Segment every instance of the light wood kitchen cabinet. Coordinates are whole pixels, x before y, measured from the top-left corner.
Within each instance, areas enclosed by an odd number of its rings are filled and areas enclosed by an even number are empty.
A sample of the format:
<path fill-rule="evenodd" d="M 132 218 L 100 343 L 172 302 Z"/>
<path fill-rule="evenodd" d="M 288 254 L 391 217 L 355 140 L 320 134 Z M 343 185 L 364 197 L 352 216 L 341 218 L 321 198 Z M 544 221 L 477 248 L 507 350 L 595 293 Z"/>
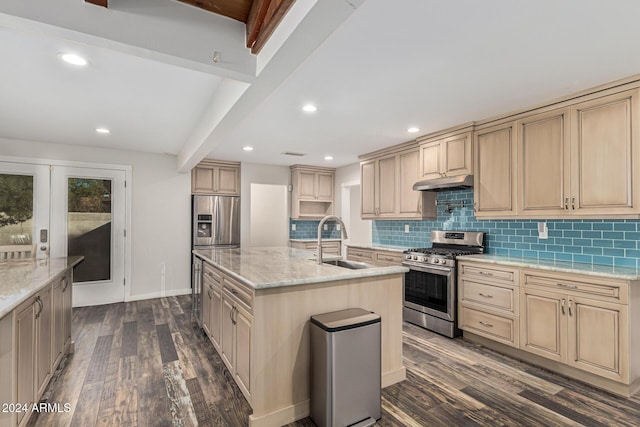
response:
<path fill-rule="evenodd" d="M 635 89 L 576 104 L 571 107 L 572 128 L 571 151 L 571 167 L 572 171 L 571 190 L 571 198 L 568 202 L 570 210 L 579 214 L 597 214 L 604 215 L 640 213 L 640 188 L 637 184 L 640 175 L 637 170 L 640 166 L 640 144 L 638 127 L 640 110 L 638 89 Z"/>
<path fill-rule="evenodd" d="M 292 193 L 291 204 L 291 218 L 296 219 L 319 219 L 334 212 L 334 191 L 335 169 L 311 166 L 299 165 L 294 165 L 290 167 L 291 173 Z"/>
<path fill-rule="evenodd" d="M 348 245 L 347 248 L 347 254 L 346 259 L 356 261 L 383 266 L 388 266 L 401 265 L 403 261 L 404 257 L 403 253 L 398 251 L 386 250 L 378 248 L 366 248 Z"/>
<path fill-rule="evenodd" d="M 484 128 L 474 132 L 474 209 L 476 217 L 495 217 L 516 215 L 516 189 L 517 185 L 516 166 L 517 161 L 516 132 L 516 122 L 509 122 L 503 124 Z"/>
<path fill-rule="evenodd" d="M 579 276 L 544 274 L 537 272 L 525 271 L 523 275 L 525 284 L 522 295 L 521 349 L 605 378 L 629 384 L 629 340 L 628 283 L 605 280 L 596 280 Z"/>
<path fill-rule="evenodd" d="M 459 263 L 458 286 L 458 295 L 459 327 L 463 330 L 518 348 L 519 344 L 519 272 L 518 268 L 492 265 L 486 265 L 466 261 Z"/>
<path fill-rule="evenodd" d="M 201 294 L 202 302 L 202 327 L 207 336 L 211 337 L 211 317 L 210 319 L 212 300 L 211 285 L 203 280 L 202 285 L 202 296 Z"/>
<path fill-rule="evenodd" d="M 203 160 L 197 166 L 192 169 L 191 179 L 192 185 L 192 194 L 199 194 L 240 195 L 240 163 L 238 162 Z"/>
<path fill-rule="evenodd" d="M 466 131 L 419 140 L 420 148 L 420 179 L 430 179 L 472 174 L 473 172 L 472 157 L 472 132 L 469 130 Z"/>
<path fill-rule="evenodd" d="M 52 346 L 52 359 L 54 367 L 58 365 L 66 351 L 71 339 L 72 288 L 71 272 L 70 272 L 53 283 L 52 288 L 53 296 L 52 311 L 53 331 Z"/>
<path fill-rule="evenodd" d="M 356 247 L 352 246 L 347 246 L 347 253 L 346 258 L 349 260 L 362 262 L 369 263 L 374 263 L 374 252 L 372 249 Z"/>
<path fill-rule="evenodd" d="M 8 403 L 14 401 L 13 393 L 14 381 L 13 375 L 7 375 L 13 372 L 13 355 L 14 345 L 13 312 L 0 319 L 0 373 L 2 371 L 3 385 L 0 389 L 0 402 Z M 11 426 L 17 424 L 11 420 L 17 414 L 7 411 L 0 411 L 0 426 Z"/>
<path fill-rule="evenodd" d="M 35 296 L 21 304 L 16 310 L 15 315 L 16 351 L 16 402 L 25 403 L 32 403 L 35 401 L 36 365 L 35 361 L 37 352 L 36 347 L 36 321 L 35 316 L 40 309 Z M 27 413 L 21 412 L 17 414 L 17 422 L 19 426 L 22 423 Z"/>
<path fill-rule="evenodd" d="M 537 114 L 518 121 L 518 162 L 519 196 L 518 212 L 522 215 L 539 215 L 543 217 L 566 214 L 570 195 L 570 112 L 568 108 Z"/>
<path fill-rule="evenodd" d="M 435 192 L 414 191 L 412 187 L 419 178 L 420 169 L 419 160 L 419 152 L 415 144 L 403 144 L 397 147 L 367 155 L 360 156 L 361 184 L 361 219 L 398 219 L 402 218 L 423 219 L 436 218 L 435 199 Z"/>
<path fill-rule="evenodd" d="M 222 285 L 222 277 L 220 272 L 208 263 L 203 263 L 202 279 L 203 287 L 203 314 L 203 328 L 209 337 L 216 349 L 219 349 L 221 345 L 220 339 L 221 335 L 221 315 L 222 293 L 221 289 Z"/>
<path fill-rule="evenodd" d="M 324 255 L 341 255 L 341 241 L 330 241 L 322 240 L 322 250 Z M 317 249 L 317 241 L 300 241 L 290 240 L 290 247 L 300 249 L 310 250 L 315 252 Z"/>

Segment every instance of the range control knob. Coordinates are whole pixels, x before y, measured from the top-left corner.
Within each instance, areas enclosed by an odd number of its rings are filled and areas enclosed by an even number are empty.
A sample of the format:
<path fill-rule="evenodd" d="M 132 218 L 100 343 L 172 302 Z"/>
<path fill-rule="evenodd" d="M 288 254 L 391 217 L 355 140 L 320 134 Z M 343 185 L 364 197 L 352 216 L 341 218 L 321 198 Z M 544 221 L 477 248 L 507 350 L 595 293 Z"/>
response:
<path fill-rule="evenodd" d="M 436 258 L 434 258 L 433 261 L 435 264 L 439 264 L 440 263 L 440 259 Z"/>

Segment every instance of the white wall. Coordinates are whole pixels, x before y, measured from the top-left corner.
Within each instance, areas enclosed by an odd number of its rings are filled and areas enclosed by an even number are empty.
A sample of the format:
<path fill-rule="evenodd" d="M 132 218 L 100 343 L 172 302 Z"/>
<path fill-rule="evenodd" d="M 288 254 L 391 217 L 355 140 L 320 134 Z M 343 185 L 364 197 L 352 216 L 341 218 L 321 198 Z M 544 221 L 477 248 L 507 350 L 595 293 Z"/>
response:
<path fill-rule="evenodd" d="M 344 244 L 359 244 L 370 245 L 372 238 L 372 221 L 360 219 L 360 169 L 359 162 L 336 169 L 335 192 L 335 209 L 336 215 L 341 217 L 347 227 L 349 238 Z M 343 203 L 348 203 L 348 206 L 343 206 Z"/>
<path fill-rule="evenodd" d="M 288 166 L 278 166 L 241 162 L 241 247 L 249 247 L 251 244 L 251 183 L 278 185 L 290 185 L 290 170 Z M 289 213 L 290 209 L 290 192 L 287 191 L 287 202 L 286 219 L 288 224 Z M 285 237 L 288 239 L 288 230 Z"/>
<path fill-rule="evenodd" d="M 355 163 L 350 165 L 344 166 L 336 169 L 334 193 L 335 195 L 335 213 L 338 217 L 342 215 L 342 189 L 345 184 L 350 184 L 356 182 L 360 183 L 360 170 L 359 163 Z"/>
<path fill-rule="evenodd" d="M 131 227 L 127 234 L 131 241 L 131 286 L 130 299 L 142 299 L 190 292 L 190 175 L 177 173 L 177 160 L 175 156 L 150 154 L 135 152 L 16 140 L 0 139 L 0 155 L 43 159 L 112 164 L 132 166 L 132 178 L 127 187 L 131 192 Z M 164 291 L 161 286 L 161 272 L 165 265 Z"/>
<path fill-rule="evenodd" d="M 287 185 L 279 185 L 250 183 L 251 193 L 250 197 L 251 201 L 250 219 L 251 223 L 250 230 L 250 247 L 257 247 L 282 246 L 288 246 L 288 192 Z"/>

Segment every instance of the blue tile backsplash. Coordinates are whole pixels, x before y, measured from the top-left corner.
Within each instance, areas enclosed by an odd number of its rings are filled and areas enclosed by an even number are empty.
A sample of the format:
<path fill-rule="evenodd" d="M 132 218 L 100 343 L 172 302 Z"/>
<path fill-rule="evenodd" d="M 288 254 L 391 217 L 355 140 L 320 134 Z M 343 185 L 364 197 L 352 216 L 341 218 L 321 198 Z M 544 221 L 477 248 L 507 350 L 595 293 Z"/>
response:
<path fill-rule="evenodd" d="M 289 219 L 289 239 L 317 239 L 317 229 L 320 221 L 306 220 L 297 220 Z M 328 221 L 326 223 L 328 230 L 322 232 L 322 236 L 324 239 L 333 238 L 341 238 L 341 231 L 336 230 L 336 221 Z M 296 224 L 296 231 L 291 230 L 291 225 Z"/>
<path fill-rule="evenodd" d="M 373 221 L 372 232 L 372 241 L 374 245 L 386 245 L 410 247 L 421 247 L 430 246 L 430 233 L 431 229 L 482 231 L 487 232 L 486 253 L 501 255 L 519 256 L 562 261 L 568 261 L 640 268 L 640 220 L 479 220 L 473 216 L 473 189 L 439 191 L 436 198 L 440 202 L 463 200 L 465 207 L 453 209 L 452 213 L 446 213 L 444 205 L 437 205 L 437 220 L 383 220 Z M 537 222 L 547 222 L 548 230 L 548 239 L 538 239 Z M 405 227 L 408 223 L 410 232 L 405 234 Z M 319 223 L 315 222 L 314 235 Z M 290 221 L 298 223 L 309 221 Z"/>

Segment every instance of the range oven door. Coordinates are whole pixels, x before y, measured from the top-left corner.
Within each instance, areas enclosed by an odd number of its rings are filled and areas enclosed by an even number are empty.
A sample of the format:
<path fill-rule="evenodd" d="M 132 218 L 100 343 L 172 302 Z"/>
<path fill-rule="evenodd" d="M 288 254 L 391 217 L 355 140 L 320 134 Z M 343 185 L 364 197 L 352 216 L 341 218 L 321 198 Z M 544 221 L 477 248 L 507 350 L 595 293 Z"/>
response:
<path fill-rule="evenodd" d="M 405 276 L 405 297 L 404 306 L 411 309 L 449 321 L 455 321 L 455 291 L 454 287 L 455 275 L 455 269 L 451 268 L 444 268 L 432 266 L 418 266 L 404 264 L 411 269 Z"/>

